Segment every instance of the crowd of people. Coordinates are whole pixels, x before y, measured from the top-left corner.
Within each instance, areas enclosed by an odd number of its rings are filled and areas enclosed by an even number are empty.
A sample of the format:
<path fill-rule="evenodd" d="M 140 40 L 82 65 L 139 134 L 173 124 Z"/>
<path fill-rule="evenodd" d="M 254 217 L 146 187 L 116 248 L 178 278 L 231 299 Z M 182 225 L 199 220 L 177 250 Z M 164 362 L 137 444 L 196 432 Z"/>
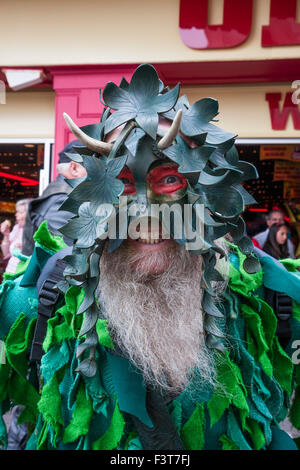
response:
<path fill-rule="evenodd" d="M 255 235 L 252 239 L 253 244 L 276 259 L 294 258 L 294 248 L 293 243 L 290 237 L 291 235 L 291 229 L 289 225 L 285 220 L 284 212 L 278 209 L 273 209 L 266 215 L 266 221 L 267 229 Z"/>
<path fill-rule="evenodd" d="M 65 224 L 72 216 L 71 212 L 59 209 L 72 189 L 66 180 L 85 176 L 86 172 L 82 165 L 70 159 L 66 154 L 75 152 L 73 146 L 80 145 L 80 141 L 74 140 L 65 146 L 65 147 L 59 154 L 59 161 L 57 167 L 57 178 L 47 186 L 40 197 L 32 199 L 22 199 L 16 202 L 15 220 L 16 222 L 13 228 L 11 220 L 5 219 L 0 226 L 0 230 L 2 237 L 1 245 L 2 257 L 2 266 L 5 273 L 16 273 L 19 262 L 32 255 L 34 248 L 34 234 L 37 230 L 43 221 L 47 221 L 48 227 L 54 235 L 60 234 L 58 229 Z M 71 242 L 66 236 L 64 239 L 67 244 Z"/>

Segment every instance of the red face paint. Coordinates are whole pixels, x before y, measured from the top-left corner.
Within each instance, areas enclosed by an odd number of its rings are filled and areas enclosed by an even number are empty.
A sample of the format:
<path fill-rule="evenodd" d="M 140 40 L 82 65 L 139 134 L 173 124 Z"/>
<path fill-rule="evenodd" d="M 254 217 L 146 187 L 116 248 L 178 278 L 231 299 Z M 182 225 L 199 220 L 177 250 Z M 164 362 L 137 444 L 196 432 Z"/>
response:
<path fill-rule="evenodd" d="M 128 167 L 124 167 L 118 177 L 124 184 L 125 188 L 124 189 L 123 195 L 135 194 L 136 192 L 135 182 L 132 174 Z"/>
<path fill-rule="evenodd" d="M 173 163 L 167 163 L 156 167 L 148 173 L 146 180 L 151 189 L 153 193 L 161 195 L 166 194 L 172 194 L 182 190 L 187 187 L 187 183 L 186 179 L 183 175 L 179 173 L 177 169 L 177 165 Z M 132 174 L 130 170 L 126 167 L 124 167 L 118 178 L 123 181 L 125 187 L 123 195 L 134 194 L 136 193 L 136 189 L 134 179 Z"/>
<path fill-rule="evenodd" d="M 186 188 L 187 184 L 186 178 L 178 172 L 176 164 L 168 163 L 157 167 L 150 171 L 147 176 L 147 180 L 153 192 L 157 194 L 171 194 Z"/>

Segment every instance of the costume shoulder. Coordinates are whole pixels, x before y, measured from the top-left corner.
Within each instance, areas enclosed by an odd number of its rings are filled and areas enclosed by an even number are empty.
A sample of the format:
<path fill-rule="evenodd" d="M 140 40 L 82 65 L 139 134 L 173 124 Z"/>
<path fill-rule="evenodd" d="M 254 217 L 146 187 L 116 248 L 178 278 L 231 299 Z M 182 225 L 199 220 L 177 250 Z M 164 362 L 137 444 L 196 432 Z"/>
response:
<path fill-rule="evenodd" d="M 84 314 L 86 294 L 84 287 L 73 284 L 66 289 L 63 302 L 48 321 L 39 373 L 36 366 L 28 360 L 36 323 L 37 307 L 37 280 L 40 286 L 64 245 L 61 239 L 50 237 L 45 223 L 36 235 L 36 250 L 26 269 L 16 277 L 4 280 L 8 287 L 3 288 L 1 311 L 2 317 L 10 308 L 11 314 L 2 337 L 5 343 L 6 359 L 0 370 L 0 399 L 3 414 L 12 403 L 24 406 L 20 420 L 29 423 L 29 437 L 26 449 L 146 449 L 142 436 L 153 434 L 153 421 L 149 409 L 149 394 L 141 375 L 126 358 L 121 355 L 111 340 L 106 320 L 96 317 L 94 344 L 97 369 L 89 358 L 89 348 L 84 333 L 90 327 Z M 161 434 L 154 448 L 166 448 L 161 436 L 176 432 L 185 449 L 295 449 L 293 442 L 277 425 L 289 412 L 295 426 L 299 417 L 297 406 L 291 412 L 289 402 L 292 392 L 299 384 L 291 358 L 281 346 L 276 336 L 276 315 L 264 299 L 264 284 L 275 287 L 271 276 L 272 286 L 268 282 L 267 269 L 280 269 L 281 274 L 298 283 L 297 263 L 287 259 L 281 266 L 273 260 L 265 260 L 268 266 L 252 276 L 243 270 L 243 256 L 233 244 L 230 255 L 229 285 L 219 306 L 225 316 L 219 328 L 231 339 L 224 353 L 214 352 L 218 387 L 214 389 L 201 388 L 198 383 L 191 383 L 192 393 L 186 391 L 168 404 L 167 413 L 161 425 L 167 427 L 167 433 Z M 33 300 L 27 307 L 12 307 L 15 295 L 25 297 L 32 288 Z M 299 323 L 298 299 L 296 297 L 293 319 Z M 5 428 L 2 422 L 1 439 L 5 444 Z M 155 407 L 162 409 L 155 398 Z M 159 412 L 166 413 L 166 408 Z"/>
<path fill-rule="evenodd" d="M 244 383 L 248 390 L 249 403 L 255 408 L 255 413 L 259 413 L 261 417 L 259 421 L 266 427 L 267 410 L 278 423 L 288 416 L 295 429 L 300 429 L 300 405 L 299 401 L 300 383 L 299 357 L 300 321 L 300 274 L 299 270 L 300 260 L 283 260 L 279 262 L 259 249 L 254 249 L 255 253 L 261 264 L 261 270 L 255 274 L 249 274 L 242 268 L 245 257 L 235 245 L 230 245 L 230 267 L 228 288 L 224 296 L 224 308 L 227 312 L 227 332 L 235 336 L 235 346 L 231 353 L 232 361 L 239 366 Z M 287 339 L 281 337 L 281 331 L 279 327 L 281 323 L 289 323 L 289 334 Z M 259 394 L 264 397 L 263 402 L 256 395 L 255 389 L 260 390 Z"/>

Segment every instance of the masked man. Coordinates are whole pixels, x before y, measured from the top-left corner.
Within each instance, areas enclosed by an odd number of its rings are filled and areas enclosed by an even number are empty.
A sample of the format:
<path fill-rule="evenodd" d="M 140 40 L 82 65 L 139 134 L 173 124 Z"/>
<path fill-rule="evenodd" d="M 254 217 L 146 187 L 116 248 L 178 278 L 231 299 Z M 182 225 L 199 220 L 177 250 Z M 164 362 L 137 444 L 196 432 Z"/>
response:
<path fill-rule="evenodd" d="M 254 254 L 252 244 L 244 234 L 244 224 L 240 214 L 253 200 L 240 183 L 258 176 L 253 165 L 239 160 L 234 144 L 235 136 L 210 123 L 218 113 L 218 103 L 212 98 L 201 99 L 191 106 L 186 97 L 179 98 L 179 85 L 171 90 L 164 87 L 153 67 L 146 64 L 137 68 L 130 83 L 123 79 L 119 87 L 109 81 L 102 94 L 106 106 L 99 124 L 78 128 L 68 115 L 64 115 L 68 126 L 85 147 L 68 156 L 87 170 L 86 178 L 72 182 L 72 190 L 61 208 L 75 215 L 60 231 L 75 242 L 67 249 L 61 239 L 50 235 L 44 222 L 35 235 L 36 249 L 23 275 L 7 278 L 2 287 L 2 335 L 6 359 L 1 366 L 1 390 L 2 412 L 7 411 L 10 402 L 24 406 L 20 421 L 28 423 L 27 449 L 153 449 L 158 450 L 209 449 L 296 449 L 294 442 L 278 425 L 288 414 L 294 426 L 299 426 L 299 372 L 292 358 L 299 333 L 299 281 L 296 262 L 283 266 L 258 251 Z M 276 335 L 276 314 L 264 299 L 264 287 L 292 296 L 294 309 L 287 313 L 293 331 L 287 351 L 283 350 Z M 294 389 L 296 393 L 291 408 L 289 400 Z"/>

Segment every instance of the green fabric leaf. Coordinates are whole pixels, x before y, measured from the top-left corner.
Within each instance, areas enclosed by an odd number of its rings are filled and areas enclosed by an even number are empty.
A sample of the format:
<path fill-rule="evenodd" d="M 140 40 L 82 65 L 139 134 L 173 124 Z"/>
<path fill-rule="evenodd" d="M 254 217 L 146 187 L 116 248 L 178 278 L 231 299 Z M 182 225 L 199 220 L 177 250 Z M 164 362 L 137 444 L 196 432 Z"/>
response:
<path fill-rule="evenodd" d="M 239 448 L 229 437 L 224 434 L 220 436 L 218 440 L 220 443 L 222 447 L 222 450 L 239 450 Z"/>
<path fill-rule="evenodd" d="M 246 417 L 249 413 L 249 408 L 246 399 L 247 392 L 238 366 L 230 360 L 228 350 L 222 357 L 218 355 L 218 359 L 216 367 L 217 379 L 217 383 L 221 385 L 215 389 L 208 403 L 208 408 L 210 419 L 210 426 L 212 427 L 221 418 L 225 411 L 232 403 L 239 411 L 242 423 L 244 426 Z"/>
<path fill-rule="evenodd" d="M 119 409 L 117 402 L 113 413 L 111 422 L 109 427 L 105 433 L 97 440 L 92 444 L 92 450 L 112 450 L 117 448 L 122 438 L 125 426 L 125 421 L 122 414 Z"/>
<path fill-rule="evenodd" d="M 178 401 L 175 399 L 172 403 L 172 410 L 170 410 L 170 416 L 174 424 L 176 430 L 179 435 L 180 433 L 180 432 L 182 424 L 182 404 Z"/>
<path fill-rule="evenodd" d="M 90 398 L 86 396 L 85 388 L 83 384 L 81 383 L 78 390 L 75 409 L 70 423 L 65 430 L 63 437 L 63 443 L 73 442 L 80 436 L 85 435 L 88 433 L 93 413 L 92 403 Z"/>
<path fill-rule="evenodd" d="M 64 425 L 62 414 L 62 410 L 61 395 L 59 390 L 59 386 L 64 375 L 65 371 L 65 367 L 64 367 L 55 373 L 50 381 L 44 386 L 42 391 L 41 398 L 38 404 L 38 408 L 44 420 L 45 424 L 43 428 L 42 432 L 40 436 L 39 445 L 45 441 L 47 433 L 49 432 L 49 426 L 53 429 L 54 433 L 53 440 L 53 446 L 56 447 L 56 442 L 59 436 Z"/>
<path fill-rule="evenodd" d="M 277 337 L 275 335 L 272 350 L 273 360 L 272 360 L 274 371 L 274 376 L 284 390 L 290 395 L 291 393 L 292 379 L 293 371 L 294 367 L 292 362 L 288 355 L 284 351 L 279 342 Z"/>
<path fill-rule="evenodd" d="M 190 450 L 202 450 L 204 446 L 205 435 L 204 432 L 205 428 L 205 424 L 204 405 L 197 403 L 194 411 L 189 419 L 182 428 L 181 433 L 181 438 L 185 449 Z"/>
<path fill-rule="evenodd" d="M 114 345 L 110 336 L 107 326 L 107 320 L 102 319 L 98 319 L 96 325 L 96 330 L 100 344 L 111 349 L 114 349 Z"/>
<path fill-rule="evenodd" d="M 289 414 L 290 420 L 293 425 L 296 429 L 300 430 L 300 388 L 299 384 L 296 388 L 295 392 L 295 396 Z"/>
<path fill-rule="evenodd" d="M 43 221 L 45 222 L 42 222 L 38 229 L 35 233 L 34 235 L 34 239 L 41 247 L 49 250 L 52 252 L 56 252 L 66 247 L 67 246 L 62 237 L 50 234 L 47 221 Z"/>
<path fill-rule="evenodd" d="M 250 436 L 254 446 L 254 450 L 259 450 L 265 445 L 266 441 L 264 434 L 258 422 L 250 418 L 247 418 L 247 422 L 246 429 Z"/>

